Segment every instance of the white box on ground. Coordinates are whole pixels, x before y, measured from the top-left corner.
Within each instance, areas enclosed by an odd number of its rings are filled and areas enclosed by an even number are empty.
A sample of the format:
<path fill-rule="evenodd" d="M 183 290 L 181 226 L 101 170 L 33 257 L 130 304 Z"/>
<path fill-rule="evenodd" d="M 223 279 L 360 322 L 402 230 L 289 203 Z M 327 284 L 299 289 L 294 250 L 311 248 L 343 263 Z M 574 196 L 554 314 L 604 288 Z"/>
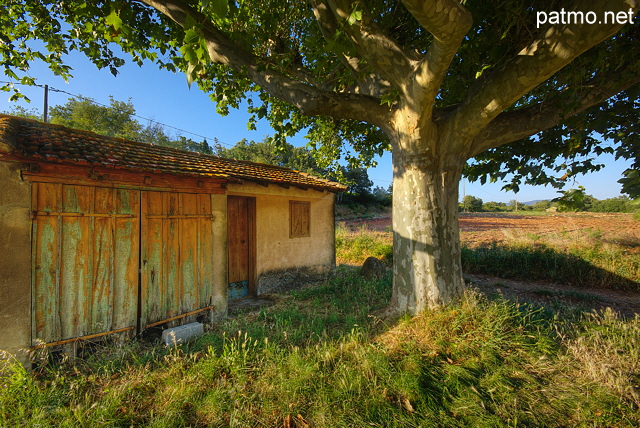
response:
<path fill-rule="evenodd" d="M 203 323 L 195 322 L 180 326 L 179 326 L 162 331 L 162 339 L 167 346 L 175 346 L 186 342 L 191 339 L 204 333 Z"/>

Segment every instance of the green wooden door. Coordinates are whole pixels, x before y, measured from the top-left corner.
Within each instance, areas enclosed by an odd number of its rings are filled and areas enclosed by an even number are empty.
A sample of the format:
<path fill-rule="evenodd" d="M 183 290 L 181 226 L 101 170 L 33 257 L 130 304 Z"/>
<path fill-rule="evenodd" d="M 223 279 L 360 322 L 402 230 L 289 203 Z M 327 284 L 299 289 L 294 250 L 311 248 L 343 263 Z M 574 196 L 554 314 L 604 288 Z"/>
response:
<path fill-rule="evenodd" d="M 139 213 L 139 191 L 131 190 L 56 183 L 43 183 L 33 182 L 32 186 L 33 208 L 32 303 L 32 339 L 33 345 L 58 341 L 122 329 L 134 329 L 136 324 L 138 295 Z"/>
<path fill-rule="evenodd" d="M 210 194 L 197 194 L 170 192 L 143 191 L 142 196 L 142 239 L 141 328 L 146 328 L 169 319 L 211 307 L 213 295 L 214 273 L 213 223 L 215 219 L 212 215 L 211 198 Z"/>

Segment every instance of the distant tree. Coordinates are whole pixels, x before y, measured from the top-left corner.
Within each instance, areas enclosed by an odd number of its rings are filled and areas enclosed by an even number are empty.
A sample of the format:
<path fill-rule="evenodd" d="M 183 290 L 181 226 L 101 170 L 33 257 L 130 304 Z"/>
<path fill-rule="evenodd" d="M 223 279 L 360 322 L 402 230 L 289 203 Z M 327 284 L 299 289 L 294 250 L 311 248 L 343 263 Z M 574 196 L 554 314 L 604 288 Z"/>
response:
<path fill-rule="evenodd" d="M 62 125 L 72 128 L 85 130 L 112 137 L 118 137 L 130 140 L 139 141 L 144 127 L 134 118 L 135 109 L 130 99 L 126 102 L 116 100 L 110 96 L 110 106 L 99 105 L 87 98 L 81 97 L 68 98 L 67 103 L 49 108 L 50 123 Z"/>
<path fill-rule="evenodd" d="M 619 196 L 621 197 L 610 198 L 602 200 L 598 200 L 594 198 L 594 200 L 591 204 L 588 210 L 594 212 L 622 213 L 627 212 L 632 212 L 636 208 L 634 202 L 629 198 L 625 196 Z"/>
<path fill-rule="evenodd" d="M 14 116 L 27 118 L 30 119 L 39 120 L 43 117 L 37 109 L 27 109 L 21 106 L 14 106 L 8 111 L 4 111 L 1 113 Z"/>
<path fill-rule="evenodd" d="M 541 200 L 543 201 L 539 201 L 532 205 L 532 210 L 535 211 L 544 211 L 552 207 L 552 202 L 549 200 Z"/>
<path fill-rule="evenodd" d="M 262 158 L 263 154 L 260 149 L 266 145 L 266 142 L 258 143 L 244 139 L 238 142 L 231 148 L 224 147 L 218 140 L 214 140 L 213 149 L 214 154 L 221 157 L 232 159 L 267 163 L 270 164 L 277 164 L 275 157 L 270 157 L 267 159 Z"/>
<path fill-rule="evenodd" d="M 207 143 L 206 139 L 200 142 L 199 143 L 191 139 L 187 138 L 183 136 L 179 136 L 178 140 L 174 140 L 168 141 L 162 145 L 182 150 L 197 152 L 205 154 L 213 154 L 213 150 L 211 146 Z"/>
<path fill-rule="evenodd" d="M 583 203 L 582 201 L 583 206 L 581 210 L 586 211 L 595 211 L 591 209 L 594 207 L 593 206 L 598 204 L 598 199 L 597 199 L 591 195 L 584 194 Z"/>
<path fill-rule="evenodd" d="M 216 138 L 213 145 L 213 153 L 218 156 L 232 159 L 243 160 L 291 168 L 303 172 L 321 176 L 326 175 L 327 172 L 319 167 L 311 154 L 310 150 L 305 147 L 296 147 L 289 143 L 282 143 L 278 144 L 271 138 L 266 138 L 260 142 L 251 141 L 243 139 L 230 148 L 224 147 Z"/>
<path fill-rule="evenodd" d="M 482 211 L 483 203 L 482 199 L 476 197 L 471 195 L 466 195 L 463 200 L 463 206 L 465 211 L 474 212 L 480 212 Z"/>
<path fill-rule="evenodd" d="M 348 187 L 348 193 L 358 196 L 362 198 L 366 198 L 371 195 L 371 190 L 373 183 L 369 178 L 368 173 L 366 168 L 348 167 L 343 167 L 342 174 L 341 174 Z"/>
<path fill-rule="evenodd" d="M 175 148 L 183 150 L 194 151 L 207 154 L 212 154 L 213 150 L 206 141 L 198 142 L 180 135 L 177 140 L 169 136 L 162 125 L 151 121 L 146 125 L 141 124 L 135 117 L 136 112 L 131 99 L 125 102 L 116 100 L 110 96 L 110 106 L 98 105 L 91 99 L 80 96 L 67 99 L 65 104 L 50 107 L 49 112 L 50 122 L 56 124 L 92 132 L 103 135 Z M 26 109 L 16 105 L 7 114 L 39 120 L 43 117 L 37 109 Z"/>
<path fill-rule="evenodd" d="M 385 189 L 377 185 L 372 192 L 373 199 L 380 204 L 384 206 L 390 206 L 392 202 L 392 194 L 389 189 Z"/>
<path fill-rule="evenodd" d="M 138 136 L 135 141 L 145 142 L 163 146 L 176 147 L 176 142 L 172 138 L 167 135 L 165 130 L 163 126 L 157 123 L 153 122 L 149 122 L 146 126 L 143 127 Z"/>
<path fill-rule="evenodd" d="M 495 202 L 491 201 L 489 202 L 485 202 L 482 206 L 482 210 L 488 212 L 503 212 L 508 210 L 507 204 L 503 202 Z"/>

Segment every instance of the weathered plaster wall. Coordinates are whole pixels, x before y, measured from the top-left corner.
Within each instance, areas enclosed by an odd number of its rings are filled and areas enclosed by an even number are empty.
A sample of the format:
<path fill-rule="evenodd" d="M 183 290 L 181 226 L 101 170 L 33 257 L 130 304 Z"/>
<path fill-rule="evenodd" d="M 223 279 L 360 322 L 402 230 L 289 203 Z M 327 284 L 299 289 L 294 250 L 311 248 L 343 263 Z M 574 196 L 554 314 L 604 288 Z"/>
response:
<path fill-rule="evenodd" d="M 227 286 L 228 270 L 227 265 L 228 261 L 227 242 L 227 197 L 224 193 L 211 195 L 212 207 L 212 214 L 214 215 L 213 246 L 215 250 L 213 257 L 215 277 L 213 287 L 214 291 L 213 294 L 214 318 L 219 319 L 225 317 L 227 313 Z"/>
<path fill-rule="evenodd" d="M 19 360 L 26 363 L 27 357 L 25 350 L 30 347 L 31 335 L 31 285 L 30 281 L 31 263 L 31 222 L 29 214 L 31 207 L 31 190 L 30 183 L 20 180 L 20 164 L 0 162 L 0 322 L 0 348 L 17 356 Z"/>
<path fill-rule="evenodd" d="M 292 187 L 288 189 L 273 185 L 263 186 L 246 183 L 242 185 L 229 185 L 227 192 L 231 195 L 251 196 L 256 198 L 256 275 L 258 279 L 258 293 L 265 292 L 262 282 L 270 282 L 267 278 L 270 274 L 278 275 L 284 271 L 297 270 L 301 272 L 318 271 L 328 271 L 335 268 L 334 194 L 330 192 L 321 192 L 314 190 L 303 190 Z M 291 200 L 310 201 L 310 237 L 289 238 L 289 204 Z"/>

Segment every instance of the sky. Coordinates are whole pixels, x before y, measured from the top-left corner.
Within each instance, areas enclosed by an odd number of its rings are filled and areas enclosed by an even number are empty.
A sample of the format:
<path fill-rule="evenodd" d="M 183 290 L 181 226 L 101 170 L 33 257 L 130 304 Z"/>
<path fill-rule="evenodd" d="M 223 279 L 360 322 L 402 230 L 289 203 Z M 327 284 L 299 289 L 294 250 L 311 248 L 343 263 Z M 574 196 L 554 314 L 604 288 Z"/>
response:
<path fill-rule="evenodd" d="M 72 67 L 73 78 L 67 83 L 40 64 L 34 63 L 28 75 L 37 79 L 37 83 L 50 85 L 49 106 L 64 104 L 71 97 L 67 93 L 89 97 L 99 103 L 109 105 L 109 95 L 120 101 L 132 101 L 138 115 L 194 134 L 167 129 L 171 132 L 199 141 L 205 136 L 210 143 L 215 137 L 223 144 L 230 146 L 243 139 L 259 141 L 274 132 L 265 121 L 258 122 L 256 130 L 248 130 L 247 123 L 249 116 L 245 110 L 232 110 L 227 117 L 216 114 L 215 105 L 206 94 L 199 90 L 195 84 L 189 89 L 185 75 L 158 69 L 154 64 L 147 63 L 141 67 L 130 62 L 120 69 L 120 73 L 115 77 L 106 69 L 99 70 L 80 53 L 72 52 L 66 59 L 66 63 Z M 556 189 L 549 187 L 523 185 L 517 195 L 512 192 L 505 192 L 500 189 L 505 183 L 499 182 L 482 185 L 478 182 L 465 181 L 460 186 L 460 199 L 464 194 L 476 196 L 484 201 L 508 202 L 515 199 L 521 202 L 555 198 L 559 195 Z M 583 185 L 588 193 L 599 199 L 603 199 L 620 196 L 620 185 L 617 181 L 625 169 L 629 168 L 631 161 L 616 161 L 611 155 L 603 155 L 598 159 L 607 166 L 601 171 L 578 177 L 566 189 Z M 0 93 L 0 111 L 9 111 L 14 104 L 43 111 L 44 89 L 37 87 L 16 86 L 31 99 L 31 103 L 9 101 L 10 93 Z M 378 166 L 367 171 L 375 186 L 388 188 L 392 180 L 391 154 L 387 153 L 377 160 Z M 289 141 L 296 146 L 306 145 L 307 141 L 303 135 L 297 135 Z M 146 120 L 138 118 L 145 125 Z M 0 76 L 0 80 L 7 80 Z M 54 91 L 60 90 L 68 93 Z"/>

